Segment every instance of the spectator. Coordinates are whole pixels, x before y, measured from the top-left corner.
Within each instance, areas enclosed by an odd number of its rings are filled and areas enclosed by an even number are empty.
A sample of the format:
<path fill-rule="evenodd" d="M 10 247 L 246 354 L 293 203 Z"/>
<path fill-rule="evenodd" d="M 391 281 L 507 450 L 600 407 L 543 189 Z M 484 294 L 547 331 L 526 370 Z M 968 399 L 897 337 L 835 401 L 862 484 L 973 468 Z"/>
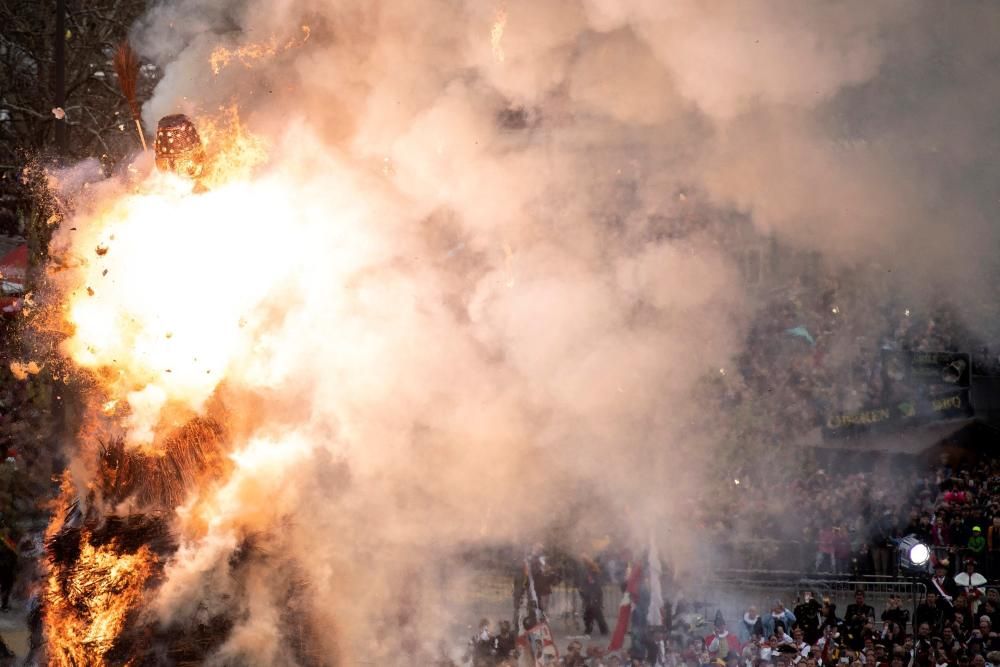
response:
<path fill-rule="evenodd" d="M 764 636 L 769 637 L 776 634 L 776 626 L 780 623 L 785 628 L 790 628 L 796 621 L 796 617 L 790 610 L 786 609 L 781 600 L 775 600 L 770 614 L 762 619 L 762 623 L 764 632 Z"/>
<path fill-rule="evenodd" d="M 530 568 L 534 587 L 538 600 L 539 609 L 544 612 L 548 607 L 549 598 L 556 580 L 555 574 L 548 561 L 542 544 L 538 543 L 533 546 L 530 556 Z"/>
<path fill-rule="evenodd" d="M 728 632 L 725 621 L 720 611 L 716 615 L 714 623 L 714 633 L 705 637 L 704 643 L 711 659 L 722 658 L 724 661 L 730 653 L 738 657 L 742 648 L 737 637 Z"/>
<path fill-rule="evenodd" d="M 914 624 L 918 626 L 922 624 L 927 624 L 930 632 L 938 636 L 945 624 L 946 618 L 946 614 L 940 603 L 938 594 L 934 590 L 929 590 L 925 596 L 925 600 L 917 606 L 914 617 Z"/>
<path fill-rule="evenodd" d="M 811 650 L 811 644 L 804 639 L 804 631 L 800 628 L 796 628 L 792 634 L 793 641 L 792 644 L 796 651 L 796 655 L 793 661 L 796 664 L 800 663 L 803 659 L 809 657 Z"/>
<path fill-rule="evenodd" d="M 947 571 L 948 565 L 947 561 L 939 561 L 935 566 L 935 573 L 931 580 L 931 589 L 938 595 L 938 604 L 945 603 L 950 607 L 953 599 L 957 591 L 957 586 L 952 579 L 947 577 Z"/>
<path fill-rule="evenodd" d="M 583 649 L 582 644 L 578 641 L 574 640 L 569 643 L 567 650 L 567 654 L 563 658 L 561 664 L 567 667 L 586 667 L 586 659 L 583 654 Z"/>
<path fill-rule="evenodd" d="M 883 576 L 892 574 L 892 563 L 894 551 L 893 540 L 895 536 L 895 522 L 893 518 L 891 509 L 885 509 L 880 517 L 876 520 L 872 533 L 871 540 L 875 574 Z"/>
<path fill-rule="evenodd" d="M 775 632 L 774 637 L 776 646 L 779 650 L 783 646 L 790 646 L 794 647 L 794 641 L 793 637 L 787 634 L 783 625 L 779 622 L 775 624 Z"/>
<path fill-rule="evenodd" d="M 875 615 L 873 607 L 865 603 L 865 592 L 859 588 L 855 593 L 855 602 L 847 607 L 844 619 L 848 634 L 847 643 L 853 649 L 860 650 L 863 644 L 863 631 L 866 624 L 874 621 Z"/>
<path fill-rule="evenodd" d="M 819 530 L 816 554 L 814 568 L 817 572 L 837 572 L 837 566 L 835 553 L 834 534 L 835 529 L 831 524 L 826 524 Z"/>
<path fill-rule="evenodd" d="M 996 588 L 988 588 L 985 601 L 981 611 L 990 617 L 993 628 L 997 628 L 1000 621 L 1000 595 Z"/>
<path fill-rule="evenodd" d="M 819 627 L 822 620 L 820 614 L 821 606 L 810 591 L 804 591 L 802 602 L 796 606 L 794 613 L 797 621 L 797 627 L 803 631 L 805 641 L 811 644 L 817 640 L 820 636 Z"/>
<path fill-rule="evenodd" d="M 608 634 L 608 626 L 603 611 L 603 582 L 602 571 L 598 564 L 589 558 L 583 557 L 578 582 L 578 589 L 583 607 L 584 633 L 591 636 L 595 622 L 602 636 Z"/>
<path fill-rule="evenodd" d="M 987 556 L 986 573 L 989 578 L 996 578 L 1000 573 L 1000 515 L 994 515 L 990 525 L 987 529 L 986 539 L 987 545 Z"/>
<path fill-rule="evenodd" d="M 835 565 L 834 572 L 838 574 L 842 574 L 848 572 L 852 558 L 852 548 L 847 526 L 842 525 L 834 527 L 833 545 Z"/>
<path fill-rule="evenodd" d="M 948 660 L 954 660 L 960 650 L 964 650 L 964 644 L 955 636 L 954 629 L 950 626 L 945 626 L 942 631 L 942 643 Z"/>
<path fill-rule="evenodd" d="M 508 659 L 516 658 L 516 642 L 517 638 L 511 628 L 511 624 L 505 620 L 500 622 L 500 631 L 493 639 L 493 643 L 492 650 L 497 659 L 501 661 Z"/>
<path fill-rule="evenodd" d="M 976 561 L 971 558 L 967 558 L 964 563 L 965 567 L 965 571 L 955 576 L 954 580 L 960 591 L 964 592 L 968 600 L 968 607 L 970 612 L 974 614 L 978 607 L 980 599 L 985 596 L 985 586 L 987 582 L 984 576 L 976 572 Z"/>
<path fill-rule="evenodd" d="M 983 535 L 981 527 L 977 525 L 971 529 L 972 534 L 968 540 L 967 549 L 969 554 L 974 558 L 981 558 L 986 549 L 987 544 L 986 539 Z"/>
<path fill-rule="evenodd" d="M 744 644 L 748 643 L 754 636 L 759 637 L 764 635 L 762 619 L 757 610 L 756 606 L 751 605 L 744 614 L 739 625 L 739 639 Z"/>
<path fill-rule="evenodd" d="M 480 622 L 478 631 L 470 641 L 473 667 L 488 667 L 492 664 L 493 650 L 493 638 L 490 633 L 488 620 L 483 618 Z"/>

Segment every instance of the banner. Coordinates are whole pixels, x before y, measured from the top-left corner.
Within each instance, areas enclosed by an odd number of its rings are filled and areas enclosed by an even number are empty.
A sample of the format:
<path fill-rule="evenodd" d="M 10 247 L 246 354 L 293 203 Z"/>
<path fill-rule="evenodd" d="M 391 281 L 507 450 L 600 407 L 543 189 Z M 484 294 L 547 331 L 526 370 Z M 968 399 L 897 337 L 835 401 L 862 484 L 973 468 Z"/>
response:
<path fill-rule="evenodd" d="M 916 390 L 922 393 L 932 394 L 958 388 L 970 388 L 971 360 L 969 353 L 945 352 L 909 352 L 883 351 L 883 371 L 886 383 L 890 388 L 896 391 Z"/>
<path fill-rule="evenodd" d="M 832 412 L 826 416 L 822 430 L 824 438 L 836 438 L 855 437 L 862 434 L 876 432 L 885 432 L 944 420 L 973 417 L 973 412 L 968 389 L 960 389 L 929 396 L 917 396 L 888 404 L 869 407 L 855 412 Z"/>

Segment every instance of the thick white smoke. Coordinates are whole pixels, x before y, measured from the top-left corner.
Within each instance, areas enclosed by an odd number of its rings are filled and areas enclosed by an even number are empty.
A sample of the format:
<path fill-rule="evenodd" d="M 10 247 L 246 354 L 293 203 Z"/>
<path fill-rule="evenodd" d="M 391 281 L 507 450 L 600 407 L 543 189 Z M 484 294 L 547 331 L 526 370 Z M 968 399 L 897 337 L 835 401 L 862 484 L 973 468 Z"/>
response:
<path fill-rule="evenodd" d="M 197 411 L 215 390 L 243 417 L 233 474 L 178 514 L 190 537 L 170 567 L 156 607 L 165 622 L 190 618 L 202 607 L 238 607 L 245 615 L 219 659 L 261 665 L 291 662 L 280 627 L 286 589 L 301 578 L 297 601 L 326 633 L 314 639 L 339 664 L 361 664 L 375 632 L 401 611 L 436 622 L 445 611 L 432 565 L 462 546 L 529 539 L 580 499 L 597 499 L 639 536 L 672 527 L 673 551 L 681 555 L 698 539 L 683 519 L 708 467 L 719 466 L 695 391 L 701 379 L 730 364 L 749 313 L 722 219 L 682 236 L 662 228 L 663 217 L 682 216 L 684 187 L 705 192 L 718 207 L 739 207 L 762 229 L 796 245 L 826 251 L 834 261 L 895 259 L 925 275 L 968 279 L 961 235 L 985 230 L 984 184 L 943 178 L 948 169 L 976 170 L 995 133 L 977 141 L 996 82 L 975 87 L 996 47 L 984 37 L 949 64 L 958 77 L 926 71 L 926 63 L 959 47 L 952 41 L 998 14 L 990 9 L 949 8 L 952 24 L 930 29 L 936 9 L 911 3 L 740 3 L 499 0 L 493 3 L 428 0 L 396 3 L 246 0 L 179 0 L 155 5 L 133 33 L 136 48 L 163 67 L 164 77 L 143 112 L 147 127 L 174 111 L 204 118 L 231 104 L 271 148 L 250 186 L 224 187 L 188 201 L 160 201 L 151 232 L 198 244 L 195 267 L 222 255 L 233 276 L 178 276 L 177 290 L 205 300 L 204 325 L 224 333 L 216 374 L 185 407 Z M 232 576 L 231 555 L 248 535 L 260 535 L 281 562 Z M 107 254 L 111 275 L 141 274 L 163 249 L 138 242 Z M 156 427 L 173 385 L 147 380 L 167 395 L 134 414 L 133 432 Z M 262 43 L 275 45 L 267 57 L 235 56 L 213 74 L 211 52 Z M 157 305 L 164 327 L 187 316 L 185 298 Z M 118 309 L 128 287 L 110 286 L 94 297 Z M 958 97 L 964 122 L 946 122 L 945 101 Z M 420 644 L 436 645 L 435 624 L 421 624 Z M 399 659 L 398 635 L 388 633 L 380 647 Z M 87 253 L 100 235 L 63 241 Z"/>

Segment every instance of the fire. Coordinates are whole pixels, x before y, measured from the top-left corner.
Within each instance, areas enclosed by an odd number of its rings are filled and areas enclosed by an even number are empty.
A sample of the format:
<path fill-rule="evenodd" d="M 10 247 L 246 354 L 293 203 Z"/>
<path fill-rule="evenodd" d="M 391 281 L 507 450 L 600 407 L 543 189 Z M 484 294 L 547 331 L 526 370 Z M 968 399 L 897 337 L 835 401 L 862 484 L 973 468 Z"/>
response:
<path fill-rule="evenodd" d="M 131 553 L 122 553 L 116 543 L 95 547 L 90 542 L 93 536 L 85 530 L 82 534 L 79 556 L 74 567 L 69 569 L 54 568 L 48 575 L 46 593 L 46 620 L 48 628 L 50 664 L 72 666 L 91 664 L 110 664 L 107 658 L 132 613 L 140 607 L 147 582 L 154 571 L 157 559 L 146 545 Z"/>
<path fill-rule="evenodd" d="M 318 335 L 335 349 L 349 350 L 330 372 L 361 378 L 351 365 L 381 353 L 379 332 L 361 331 L 350 308 L 393 308 L 398 304 L 351 285 L 357 274 L 388 256 L 384 240 L 390 205 L 357 194 L 361 188 L 383 187 L 380 174 L 360 176 L 335 158 L 300 124 L 263 140 L 242 123 L 236 109 L 224 109 L 213 118 L 195 118 L 204 146 L 207 164 L 199 185 L 169 172 L 154 171 L 131 182 L 108 181 L 78 208 L 70 226 L 61 227 L 51 249 L 58 267 L 49 274 L 61 293 L 62 356 L 87 379 L 86 413 L 77 437 L 80 454 L 75 485 L 67 485 L 64 505 L 50 528 L 45 632 L 65 664 L 89 654 L 89 664 L 122 664 L 99 651 L 144 651 L 146 631 L 158 646 L 185 651 L 189 665 L 226 642 L 226 617 L 202 626 L 187 612 L 160 624 L 199 591 L 186 588 L 185 568 L 226 569 L 229 555 L 280 520 L 279 509 L 294 505 L 300 489 L 286 483 L 293 465 L 307 468 L 317 443 L 295 379 L 303 345 Z M 296 321 L 304 302 L 319 297 L 324 320 L 338 323 L 324 330 Z M 191 649 L 182 639 L 204 627 L 215 628 Z M 75 502 L 88 509 L 72 520 L 64 517 Z M 297 616 L 289 627 L 308 627 L 308 621 Z M 91 606 L 74 607 L 84 594 Z"/>
<path fill-rule="evenodd" d="M 218 47 L 211 54 L 209 60 L 213 73 L 217 75 L 232 61 L 236 60 L 248 68 L 252 68 L 256 61 L 274 56 L 281 52 L 300 46 L 309 40 L 311 31 L 308 25 L 302 25 L 302 38 L 292 38 L 283 43 L 279 42 L 277 38 L 272 36 L 268 41 L 260 43 L 250 43 L 231 49 L 224 47 Z"/>
<path fill-rule="evenodd" d="M 271 262 L 269 246 L 252 240 L 269 232 L 263 224 L 280 219 L 280 199 L 265 197 L 264 208 L 248 175 L 266 159 L 266 145 L 240 124 L 236 111 L 230 108 L 219 120 L 203 123 L 212 165 L 203 181 L 209 192 L 192 196 L 189 183 L 169 174 L 154 174 L 134 193 L 111 200 L 98 209 L 75 241 L 74 248 L 92 248 L 91 254 L 74 258 L 77 268 L 69 273 L 66 318 L 71 334 L 62 349 L 78 366 L 99 373 L 108 396 L 102 403 L 110 414 L 121 401 L 127 403 L 131 442 L 151 444 L 159 411 L 172 402 L 197 411 L 221 381 L 232 361 L 254 344 L 246 324 L 254 320 L 254 307 L 262 298 L 261 273 Z"/>

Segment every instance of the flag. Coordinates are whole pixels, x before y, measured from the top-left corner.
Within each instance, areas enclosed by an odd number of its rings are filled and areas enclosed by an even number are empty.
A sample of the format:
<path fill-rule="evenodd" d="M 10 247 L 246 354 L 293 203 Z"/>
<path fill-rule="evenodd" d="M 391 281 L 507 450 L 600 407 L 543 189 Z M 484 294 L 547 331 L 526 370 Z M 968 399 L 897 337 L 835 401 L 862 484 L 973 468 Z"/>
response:
<path fill-rule="evenodd" d="M 662 626 L 664 621 L 662 612 L 664 604 L 661 582 L 662 570 L 655 538 L 651 532 L 649 549 L 648 564 L 650 598 L 647 613 L 647 625 L 652 626 Z"/>
<path fill-rule="evenodd" d="M 532 667 L 542 667 L 549 664 L 554 664 L 548 660 L 558 660 L 559 653 L 550 628 L 547 622 L 543 621 L 528 629 L 517 638 L 516 643 L 521 649 L 521 653 L 530 659 Z"/>
<path fill-rule="evenodd" d="M 815 346 L 815 341 L 804 325 L 798 325 L 798 326 L 784 330 L 787 334 L 800 337 L 806 340 L 811 346 Z"/>
<path fill-rule="evenodd" d="M 633 563 L 627 580 L 626 587 L 619 610 L 618 618 L 609 647 L 609 651 L 615 651 L 622 648 L 628 629 L 630 618 L 634 604 L 638 600 L 642 571 L 640 563 Z"/>

